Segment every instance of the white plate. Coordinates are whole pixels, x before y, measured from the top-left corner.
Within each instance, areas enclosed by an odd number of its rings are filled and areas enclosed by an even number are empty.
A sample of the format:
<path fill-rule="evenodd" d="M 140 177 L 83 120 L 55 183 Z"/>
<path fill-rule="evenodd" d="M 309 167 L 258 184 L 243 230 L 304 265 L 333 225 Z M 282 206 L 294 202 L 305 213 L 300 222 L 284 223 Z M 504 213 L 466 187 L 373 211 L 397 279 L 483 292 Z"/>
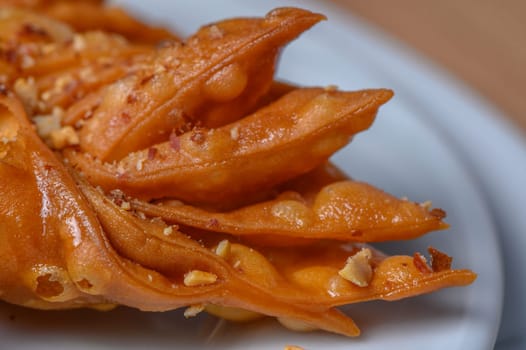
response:
<path fill-rule="evenodd" d="M 374 126 L 336 156 L 337 163 L 356 178 L 367 181 L 397 195 L 420 201 L 431 199 L 435 205 L 447 210 L 451 230 L 433 233 L 414 241 L 382 245 L 387 251 L 411 254 L 416 250 L 424 251 L 431 244 L 455 256 L 454 267 L 472 269 L 480 275 L 475 283 L 467 288 L 455 288 L 400 302 L 373 302 L 345 308 L 362 329 L 363 335 L 358 340 L 324 333 L 299 334 L 283 330 L 271 321 L 239 326 L 221 323 L 205 315 L 186 321 L 180 311 L 156 314 L 123 309 L 108 313 L 89 311 L 41 312 L 0 304 L 3 317 L 0 321 L 1 349 L 126 349 L 131 348 L 170 349 L 176 346 L 183 348 L 238 349 L 281 349 L 287 344 L 300 345 L 307 349 L 422 349 L 491 349 L 494 344 L 500 318 L 503 287 L 501 256 L 493 219 L 504 229 L 515 232 L 526 225 L 518 211 L 520 198 L 524 201 L 524 191 L 514 190 L 518 180 L 526 178 L 526 161 L 513 167 L 513 159 L 525 159 L 526 148 L 510 130 L 491 117 L 498 114 L 439 71 L 407 52 L 340 8 L 322 1 L 285 2 L 328 14 L 329 21 L 318 25 L 288 48 L 282 58 L 279 76 L 306 85 L 336 84 L 345 89 L 357 89 L 369 87 L 389 87 L 395 89 L 396 97 L 382 109 Z M 121 1 L 147 18 L 169 24 L 182 33 L 191 33 L 201 24 L 232 16 L 261 15 L 273 7 L 283 6 L 284 1 L 224 1 L 174 2 L 152 0 L 145 1 Z M 514 336 L 521 325 L 502 330 L 505 336 Z M 504 241 L 506 249 L 516 252 L 520 248 L 508 245 L 509 239 Z M 492 139 L 497 143 L 489 145 L 481 142 Z M 519 317 L 519 312 L 510 308 L 512 316 Z"/>

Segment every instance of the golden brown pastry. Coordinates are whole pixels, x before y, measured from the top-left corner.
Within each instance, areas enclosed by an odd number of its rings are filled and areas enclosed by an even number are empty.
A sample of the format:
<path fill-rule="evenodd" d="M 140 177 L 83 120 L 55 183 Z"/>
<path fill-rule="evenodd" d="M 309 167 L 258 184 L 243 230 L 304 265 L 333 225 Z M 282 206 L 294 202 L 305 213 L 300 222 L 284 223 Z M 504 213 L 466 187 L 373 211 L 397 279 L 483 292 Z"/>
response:
<path fill-rule="evenodd" d="M 431 247 L 431 264 L 419 252 L 411 256 L 386 256 L 366 243 L 414 238 L 432 230 L 446 228 L 444 211 L 394 197 L 363 182 L 353 181 L 328 162 L 330 156 L 371 125 L 380 106 L 391 98 L 391 90 L 382 89 L 345 92 L 320 88 L 302 88 L 272 81 L 280 48 L 324 17 L 302 9 L 276 9 L 263 18 L 226 20 L 204 27 L 186 41 L 156 47 L 127 30 L 127 39 L 104 31 L 77 33 L 71 27 L 31 11 L 4 7 L 0 23 L 0 163 L 0 299 L 32 308 L 53 309 L 123 305 L 147 311 L 165 311 L 187 306 L 186 316 L 191 317 L 203 310 L 230 319 L 247 319 L 265 315 L 276 317 L 287 327 L 299 330 L 320 329 L 350 336 L 359 335 L 359 328 L 336 306 L 376 299 L 397 300 L 447 287 L 468 285 L 477 277 L 472 271 L 451 269 L 451 257 Z M 81 2 L 102 14 L 103 21 L 86 24 L 89 29 L 111 30 L 104 19 L 108 10 L 97 2 Z M 49 14 L 53 6 L 77 6 L 61 1 L 22 3 Z M 57 88 L 57 82 L 75 80 L 75 86 Z M 130 22 L 130 28 L 140 30 L 143 26 Z M 81 75 L 87 69 L 94 74 Z"/>

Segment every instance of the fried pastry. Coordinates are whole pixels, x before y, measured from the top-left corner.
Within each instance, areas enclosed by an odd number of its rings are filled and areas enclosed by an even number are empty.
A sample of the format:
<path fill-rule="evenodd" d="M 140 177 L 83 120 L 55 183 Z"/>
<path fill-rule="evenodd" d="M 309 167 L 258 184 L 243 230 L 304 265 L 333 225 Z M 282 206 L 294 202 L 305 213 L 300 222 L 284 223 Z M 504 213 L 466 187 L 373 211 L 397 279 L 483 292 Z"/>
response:
<path fill-rule="evenodd" d="M 290 8 L 276 9 L 262 18 L 238 18 L 207 25 L 182 42 L 173 34 L 144 25 L 95 1 L 72 2 L 58 1 L 3 1 L 0 14 L 0 192 L 0 299 L 11 303 L 38 309 L 63 309 L 85 307 L 104 309 L 120 304 L 146 311 L 167 311 L 187 306 L 186 318 L 203 311 L 229 319 L 244 320 L 266 315 L 275 317 L 285 326 L 296 330 L 319 329 L 354 337 L 360 334 L 357 324 L 337 307 L 372 300 L 397 300 L 448 287 L 469 285 L 477 277 L 470 269 L 452 269 L 450 256 L 430 247 L 431 264 L 420 253 L 388 257 L 367 243 L 414 238 L 433 230 L 446 228 L 445 211 L 394 197 L 365 183 L 351 179 L 329 163 L 331 155 L 372 124 L 380 107 L 394 94 L 386 88 L 346 92 L 331 88 L 306 88 L 274 81 L 274 73 L 281 48 L 325 17 L 305 10 Z M 72 18 L 85 9 L 89 18 L 75 24 Z M 159 46 L 151 43 L 162 37 L 172 38 Z"/>

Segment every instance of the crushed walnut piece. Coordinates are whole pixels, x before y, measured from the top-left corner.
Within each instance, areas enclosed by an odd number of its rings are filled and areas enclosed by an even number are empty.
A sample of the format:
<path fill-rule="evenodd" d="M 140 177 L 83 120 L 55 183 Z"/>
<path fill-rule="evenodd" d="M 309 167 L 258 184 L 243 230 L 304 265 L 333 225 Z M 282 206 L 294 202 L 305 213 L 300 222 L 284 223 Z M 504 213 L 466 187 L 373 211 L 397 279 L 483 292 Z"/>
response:
<path fill-rule="evenodd" d="M 184 317 L 187 318 L 195 317 L 196 316 L 205 309 L 204 305 L 202 304 L 195 304 L 197 305 L 192 305 L 187 308 L 184 312 Z"/>
<path fill-rule="evenodd" d="M 221 28 L 214 24 L 209 27 L 209 36 L 213 39 L 219 39 L 223 37 L 224 36 L 224 32 Z"/>
<path fill-rule="evenodd" d="M 26 109 L 30 110 L 37 105 L 38 99 L 38 91 L 33 77 L 26 78 L 18 78 L 15 82 L 13 88 L 14 91 L 22 101 Z"/>
<path fill-rule="evenodd" d="M 438 272 L 451 269 L 452 259 L 453 258 L 433 247 L 429 247 L 428 250 L 431 256 L 431 265 L 433 272 Z"/>
<path fill-rule="evenodd" d="M 73 38 L 72 45 L 74 51 L 78 52 L 83 51 L 86 47 L 86 39 L 80 34 L 75 34 Z"/>
<path fill-rule="evenodd" d="M 373 272 L 372 267 L 370 261 L 372 257 L 372 253 L 370 249 L 366 248 L 362 248 L 359 252 L 348 258 L 345 265 L 343 269 L 339 270 L 338 273 L 341 277 L 360 287 L 364 287 L 368 286 L 372 278 Z"/>
<path fill-rule="evenodd" d="M 420 206 L 425 209 L 429 211 L 430 209 L 431 211 L 432 205 L 432 201 L 429 200 L 421 203 L 420 202 Z"/>
<path fill-rule="evenodd" d="M 425 274 L 433 272 L 431 268 L 428 264 L 426 258 L 421 254 L 417 252 L 416 252 L 413 257 L 413 263 L 414 265 L 420 272 Z"/>
<path fill-rule="evenodd" d="M 236 126 L 230 129 L 230 136 L 233 141 L 238 140 L 239 136 L 239 128 L 240 127 Z"/>
<path fill-rule="evenodd" d="M 121 206 L 120 204 L 120 208 L 126 211 L 127 211 L 131 210 L 131 206 L 130 202 L 126 201 L 122 201 Z"/>
<path fill-rule="evenodd" d="M 168 236 L 172 234 L 173 232 L 173 227 L 171 226 L 169 226 L 163 229 L 163 234 L 166 236 Z"/>
<path fill-rule="evenodd" d="M 200 145 L 204 143 L 206 139 L 206 134 L 203 130 L 199 129 L 193 129 L 191 133 L 190 140 L 196 144 Z"/>
<path fill-rule="evenodd" d="M 184 275 L 184 280 L 183 282 L 185 286 L 198 286 L 212 284 L 217 281 L 217 275 L 212 273 L 198 270 L 192 270 Z"/>
<path fill-rule="evenodd" d="M 24 70 L 25 69 L 29 68 L 35 65 L 35 62 L 34 58 L 28 55 L 23 55 L 21 61 L 21 66 Z"/>
<path fill-rule="evenodd" d="M 230 254 L 231 249 L 231 245 L 229 241 L 225 239 L 219 242 L 215 250 L 216 255 L 221 256 L 219 257 L 227 258 Z"/>
<path fill-rule="evenodd" d="M 53 113 L 48 115 L 39 115 L 32 118 L 36 128 L 37 133 L 42 139 L 46 140 L 50 137 L 51 133 L 60 130 L 61 126 L 61 116 L 57 114 Z"/>
<path fill-rule="evenodd" d="M 143 167 L 143 164 L 145 160 L 144 158 L 141 158 L 137 160 L 136 165 L 136 170 L 138 171 L 142 171 Z"/>
<path fill-rule="evenodd" d="M 71 146 L 78 145 L 80 141 L 77 133 L 73 127 L 69 126 L 66 126 L 61 128 L 50 133 L 49 139 L 51 143 L 51 147 L 55 149 L 62 149 L 66 147 Z"/>

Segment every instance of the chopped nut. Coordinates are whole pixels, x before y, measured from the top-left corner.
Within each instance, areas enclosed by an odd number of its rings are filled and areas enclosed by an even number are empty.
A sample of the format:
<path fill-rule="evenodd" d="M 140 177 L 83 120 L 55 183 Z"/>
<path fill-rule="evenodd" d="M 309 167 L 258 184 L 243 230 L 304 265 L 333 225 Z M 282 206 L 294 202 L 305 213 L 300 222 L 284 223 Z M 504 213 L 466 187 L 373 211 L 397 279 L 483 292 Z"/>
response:
<path fill-rule="evenodd" d="M 215 39 L 219 39 L 223 37 L 224 35 L 224 34 L 223 30 L 216 25 L 211 25 L 209 28 L 209 34 L 210 38 Z"/>
<path fill-rule="evenodd" d="M 62 118 L 63 114 L 64 116 L 64 111 L 61 107 L 57 106 L 54 106 L 52 110 L 52 115 Z"/>
<path fill-rule="evenodd" d="M 143 163 L 145 159 L 142 158 L 138 160 L 136 164 L 136 169 L 137 171 L 141 171 L 143 168 Z"/>
<path fill-rule="evenodd" d="M 65 75 L 63 75 L 56 79 L 56 80 L 54 83 L 54 90 L 58 92 L 63 91 L 66 86 L 70 84 L 74 81 L 74 79 L 71 75 L 67 74 Z"/>
<path fill-rule="evenodd" d="M 202 304 L 195 304 L 197 305 L 192 305 L 187 308 L 184 312 L 184 316 L 185 318 L 189 318 L 194 317 L 205 309 L 204 305 Z"/>
<path fill-rule="evenodd" d="M 36 105 L 37 101 L 37 88 L 34 79 L 30 77 L 26 79 L 22 78 L 17 79 L 14 84 L 13 88 L 15 92 L 20 98 L 23 102 L 26 107 L 31 107 Z"/>
<path fill-rule="evenodd" d="M 148 278 L 149 282 L 153 282 L 153 276 L 150 274 L 148 274 Z"/>
<path fill-rule="evenodd" d="M 434 208 L 429 211 L 429 213 L 430 215 L 438 219 L 442 219 L 446 217 L 446 212 L 443 210 L 439 208 Z"/>
<path fill-rule="evenodd" d="M 452 257 L 451 257 L 444 253 L 432 247 L 429 247 L 428 250 L 431 256 L 431 264 L 433 272 L 438 272 L 447 270 L 451 269 Z"/>
<path fill-rule="evenodd" d="M 25 68 L 29 68 L 35 65 L 35 61 L 32 56 L 26 55 L 24 55 L 22 56 L 21 67 L 25 69 Z"/>
<path fill-rule="evenodd" d="M 425 274 L 433 272 L 433 271 L 429 265 L 428 265 L 426 260 L 424 256 L 418 252 L 414 254 L 413 259 L 413 263 L 418 270 L 422 273 L 426 273 Z"/>
<path fill-rule="evenodd" d="M 50 135 L 51 146 L 56 149 L 62 149 L 68 146 L 77 145 L 79 144 L 79 138 L 75 130 L 70 126 L 65 126 L 58 130 L 52 131 Z"/>
<path fill-rule="evenodd" d="M 166 236 L 168 236 L 172 234 L 173 232 L 173 227 L 171 226 L 167 226 L 169 227 L 164 228 L 163 233 Z"/>
<path fill-rule="evenodd" d="M 237 269 L 241 266 L 241 262 L 240 260 L 236 260 L 234 264 L 233 263 L 233 268 Z"/>
<path fill-rule="evenodd" d="M 420 204 L 421 207 L 427 210 L 430 210 L 432 207 L 432 202 L 428 200 L 429 201 L 426 201 Z"/>
<path fill-rule="evenodd" d="M 45 91 L 41 93 L 40 98 L 43 101 L 48 101 L 50 100 L 52 96 L 52 92 L 49 90 L 47 91 Z"/>
<path fill-rule="evenodd" d="M 360 287 L 364 287 L 368 286 L 372 278 L 373 271 L 371 266 L 370 261 L 372 257 L 372 253 L 370 249 L 366 248 L 362 248 L 361 250 L 352 256 L 347 259 L 346 264 L 338 273 L 341 277 Z"/>
<path fill-rule="evenodd" d="M 215 250 L 215 253 L 219 256 L 225 258 L 227 258 L 230 254 L 231 249 L 231 245 L 229 241 L 227 240 L 222 240 L 217 246 Z"/>
<path fill-rule="evenodd" d="M 43 139 L 47 139 L 51 134 L 53 132 L 60 130 L 61 126 L 61 120 L 60 116 L 55 114 L 49 115 L 41 115 L 33 117 L 34 124 L 35 124 L 38 135 Z"/>
<path fill-rule="evenodd" d="M 193 142 L 199 145 L 204 143 L 206 139 L 206 134 L 201 130 L 196 130 L 196 129 L 192 131 L 190 138 Z"/>
<path fill-rule="evenodd" d="M 238 140 L 239 136 L 239 128 L 240 127 L 236 126 L 230 129 L 230 136 L 232 140 Z"/>
<path fill-rule="evenodd" d="M 81 35 L 80 34 L 76 34 L 73 38 L 73 47 L 74 51 L 78 52 L 84 50 L 86 47 L 86 42 L 85 38 Z"/>
<path fill-rule="evenodd" d="M 126 196 L 122 190 L 118 189 L 114 189 L 109 192 L 109 195 L 111 199 L 115 204 L 120 206 L 122 203 L 122 202 L 126 200 Z M 102 189 L 102 188 L 99 187 L 101 193 L 104 193 Z"/>
<path fill-rule="evenodd" d="M 184 275 L 184 285 L 189 286 L 195 286 L 206 285 L 214 283 L 217 281 L 217 275 L 208 272 L 197 270 L 192 270 Z"/>
<path fill-rule="evenodd" d="M 123 201 L 120 206 L 120 208 L 127 211 L 131 210 L 131 206 L 130 202 L 126 201 Z"/>

